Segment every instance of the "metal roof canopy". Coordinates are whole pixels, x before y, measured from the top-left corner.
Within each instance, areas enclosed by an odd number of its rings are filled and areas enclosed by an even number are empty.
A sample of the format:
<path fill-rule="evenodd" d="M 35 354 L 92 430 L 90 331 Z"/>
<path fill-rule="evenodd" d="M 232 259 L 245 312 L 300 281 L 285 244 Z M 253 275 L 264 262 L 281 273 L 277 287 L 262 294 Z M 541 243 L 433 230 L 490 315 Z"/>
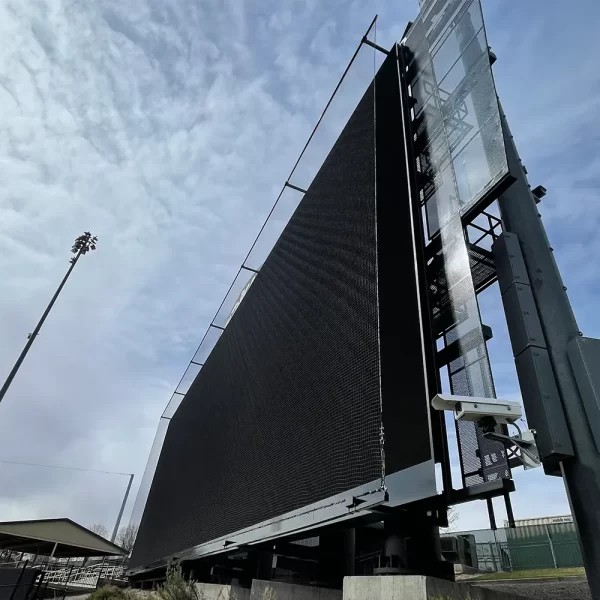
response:
<path fill-rule="evenodd" d="M 126 555 L 125 550 L 71 520 L 67 518 L 49 519 L 0 522 L 0 549 L 58 558 L 97 556 L 107 556 Z"/>

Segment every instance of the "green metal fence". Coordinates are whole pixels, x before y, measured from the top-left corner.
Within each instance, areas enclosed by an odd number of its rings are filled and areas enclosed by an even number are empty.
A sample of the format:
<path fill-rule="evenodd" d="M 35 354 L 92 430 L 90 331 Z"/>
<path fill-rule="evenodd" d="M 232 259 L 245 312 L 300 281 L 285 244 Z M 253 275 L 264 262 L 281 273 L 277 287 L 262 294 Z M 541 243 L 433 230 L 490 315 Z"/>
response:
<path fill-rule="evenodd" d="M 448 534 L 457 536 L 466 535 L 475 538 L 479 570 L 489 571 L 503 571 L 545 568 L 566 568 L 583 566 L 574 523 L 555 523 L 553 524 L 529 525 L 511 529 L 505 527 L 494 532 L 490 529 Z"/>
<path fill-rule="evenodd" d="M 507 530 L 507 548 L 510 555 L 513 570 L 518 570 L 534 568 L 558 568 L 584 566 L 580 552 L 574 523 L 557 523 L 555 524 L 531 525 Z"/>

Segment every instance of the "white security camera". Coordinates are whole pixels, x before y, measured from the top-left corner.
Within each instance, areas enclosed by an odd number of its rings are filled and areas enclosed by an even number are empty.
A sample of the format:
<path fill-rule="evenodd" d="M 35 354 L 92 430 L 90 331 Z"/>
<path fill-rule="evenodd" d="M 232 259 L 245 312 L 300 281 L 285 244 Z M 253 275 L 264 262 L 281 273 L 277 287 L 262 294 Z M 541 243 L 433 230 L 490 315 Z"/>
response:
<path fill-rule="evenodd" d="M 446 410 L 453 412 L 456 420 L 477 421 L 490 417 L 494 419 L 497 424 L 511 424 L 522 417 L 522 410 L 519 402 L 488 398 L 484 398 L 452 395 L 448 394 L 437 394 L 432 401 L 432 405 L 434 409 L 443 411 Z"/>
<path fill-rule="evenodd" d="M 446 394 L 437 394 L 432 401 L 432 407 L 437 410 L 454 412 L 455 420 L 476 421 L 482 429 L 485 438 L 501 442 L 507 449 L 507 455 L 512 466 L 521 464 L 526 469 L 539 467 L 541 463 L 535 440 L 535 432 L 531 430 L 522 432 L 516 422 L 522 417 L 522 409 L 519 402 L 488 398 L 461 396 Z M 498 424 L 504 425 L 513 424 L 518 431 L 518 435 L 514 436 L 507 435 L 501 430 L 495 429 Z"/>

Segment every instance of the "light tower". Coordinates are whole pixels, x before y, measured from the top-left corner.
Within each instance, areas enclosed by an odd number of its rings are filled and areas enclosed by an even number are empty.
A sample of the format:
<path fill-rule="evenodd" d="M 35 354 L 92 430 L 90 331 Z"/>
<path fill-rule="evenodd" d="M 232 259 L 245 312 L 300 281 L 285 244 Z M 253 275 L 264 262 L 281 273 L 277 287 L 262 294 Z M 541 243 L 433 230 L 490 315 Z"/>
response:
<path fill-rule="evenodd" d="M 0 391 L 0 402 L 2 401 L 6 393 L 31 347 L 43 324 L 59 295 L 71 274 L 80 257 L 90 251 L 96 249 L 98 238 L 89 232 L 85 232 L 76 238 L 72 246 L 71 252 L 75 255 L 70 258 L 70 266 L 68 270 L 43 314 L 32 333 L 29 334 L 27 342 Z"/>

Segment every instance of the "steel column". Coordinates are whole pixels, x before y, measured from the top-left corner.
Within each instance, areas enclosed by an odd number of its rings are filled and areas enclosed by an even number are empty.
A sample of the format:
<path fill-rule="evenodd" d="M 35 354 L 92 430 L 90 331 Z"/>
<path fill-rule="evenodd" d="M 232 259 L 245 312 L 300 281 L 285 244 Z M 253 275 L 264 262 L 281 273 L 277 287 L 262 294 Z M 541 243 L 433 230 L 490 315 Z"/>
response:
<path fill-rule="evenodd" d="M 501 117 L 509 164 L 518 167 L 512 170 L 518 178 L 509 189 L 501 195 L 498 201 L 505 231 L 516 233 L 521 242 L 521 248 L 548 348 L 574 449 L 575 457 L 560 463 L 569 501 L 576 525 L 585 566 L 593 598 L 600 599 L 600 494 L 600 455 L 597 451 L 588 419 L 567 354 L 567 346 L 569 341 L 579 336 L 580 332 L 574 315 L 539 213 L 505 117 L 501 108 Z"/>
<path fill-rule="evenodd" d="M 134 477 L 134 473 L 129 475 L 129 480 L 123 500 L 120 509 L 111 537 L 111 542 L 114 542 L 116 538 L 122 517 L 128 498 Z"/>

